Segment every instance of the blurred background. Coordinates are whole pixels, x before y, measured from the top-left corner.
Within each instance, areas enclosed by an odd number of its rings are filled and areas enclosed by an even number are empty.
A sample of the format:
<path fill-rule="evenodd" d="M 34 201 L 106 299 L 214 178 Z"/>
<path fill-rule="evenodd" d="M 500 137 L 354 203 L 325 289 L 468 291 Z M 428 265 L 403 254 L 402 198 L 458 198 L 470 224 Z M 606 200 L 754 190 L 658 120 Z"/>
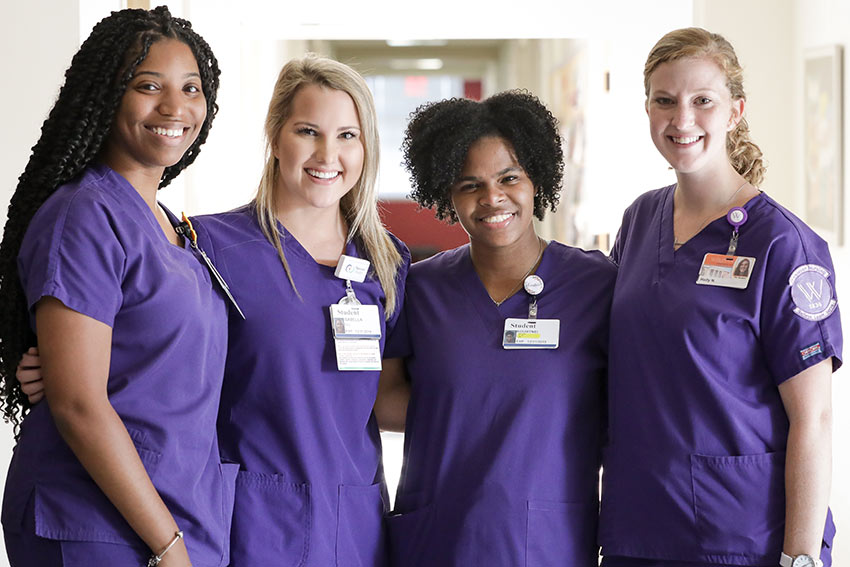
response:
<path fill-rule="evenodd" d="M 815 227 L 829 241 L 836 266 L 839 296 L 850 297 L 850 259 L 843 224 L 850 216 L 850 200 L 842 197 L 848 183 L 845 107 L 849 98 L 842 85 L 846 67 L 842 52 L 850 42 L 850 0 L 648 0 L 612 1 L 542 0 L 474 2 L 466 0 L 395 1 L 383 0 L 300 2 L 189 0 L 166 2 L 99 0 L 35 0 L 0 3 L 0 100 L 6 112 L 0 142 L 0 209 L 4 212 L 72 56 L 93 25 L 112 10 L 168 4 L 173 14 L 187 18 L 212 46 L 222 67 L 219 115 L 198 161 L 160 195 L 171 210 L 197 214 L 227 210 L 251 200 L 264 162 L 262 128 L 273 84 L 283 63 L 310 51 L 335 58 L 361 71 L 373 92 L 378 109 L 381 141 L 380 192 L 385 223 L 420 257 L 467 242 L 461 228 L 440 223 L 405 198 L 410 186 L 401 165 L 400 141 L 409 113 L 424 102 L 450 97 L 484 98 L 505 89 L 524 88 L 539 96 L 560 121 L 567 166 L 560 207 L 538 227 L 544 236 L 586 248 L 609 249 L 626 206 L 642 192 L 671 183 L 675 178 L 649 139 L 644 107 L 642 71 L 646 54 L 658 38 L 671 29 L 695 25 L 723 34 L 734 45 L 744 69 L 748 103 L 746 111 L 754 139 L 764 152 L 769 166 L 762 189 Z M 850 564 L 850 538 L 844 537 L 845 518 L 850 516 L 850 450 L 844 435 L 850 428 L 848 370 L 841 369 L 834 380 L 835 446 L 832 504 L 839 530 L 834 553 L 836 565 Z M 395 490 L 400 466 L 401 434 L 384 434 L 385 460 L 390 491 Z M 13 444 L 10 427 L 5 426 L 0 444 L 0 480 L 5 474 Z M 829 181 L 817 181 L 825 171 L 832 176 Z M 0 567 L 8 565 L 0 549 Z"/>

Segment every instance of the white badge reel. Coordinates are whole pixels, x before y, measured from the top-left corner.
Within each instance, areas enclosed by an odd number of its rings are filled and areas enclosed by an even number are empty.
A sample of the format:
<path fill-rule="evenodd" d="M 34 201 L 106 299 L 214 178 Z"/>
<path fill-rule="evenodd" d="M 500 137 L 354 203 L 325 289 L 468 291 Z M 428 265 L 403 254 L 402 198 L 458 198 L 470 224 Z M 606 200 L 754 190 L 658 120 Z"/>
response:
<path fill-rule="evenodd" d="M 538 276 L 534 274 L 527 276 L 523 284 L 525 290 L 532 298 L 529 304 L 529 313 L 527 319 L 515 318 L 506 318 L 503 333 L 503 349 L 557 349 L 559 345 L 560 323 L 559 319 L 537 319 L 537 296 L 543 291 L 544 281 Z"/>

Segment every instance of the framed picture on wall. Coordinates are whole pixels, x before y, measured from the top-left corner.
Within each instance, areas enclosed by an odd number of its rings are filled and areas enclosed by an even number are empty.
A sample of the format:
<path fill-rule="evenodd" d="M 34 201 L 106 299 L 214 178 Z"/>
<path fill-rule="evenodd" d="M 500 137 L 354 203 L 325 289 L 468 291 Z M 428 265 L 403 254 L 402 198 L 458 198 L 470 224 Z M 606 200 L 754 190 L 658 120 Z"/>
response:
<path fill-rule="evenodd" d="M 804 68 L 804 171 L 805 177 L 806 221 L 825 238 L 836 245 L 843 245 L 843 105 L 842 48 L 838 45 L 806 50 Z"/>

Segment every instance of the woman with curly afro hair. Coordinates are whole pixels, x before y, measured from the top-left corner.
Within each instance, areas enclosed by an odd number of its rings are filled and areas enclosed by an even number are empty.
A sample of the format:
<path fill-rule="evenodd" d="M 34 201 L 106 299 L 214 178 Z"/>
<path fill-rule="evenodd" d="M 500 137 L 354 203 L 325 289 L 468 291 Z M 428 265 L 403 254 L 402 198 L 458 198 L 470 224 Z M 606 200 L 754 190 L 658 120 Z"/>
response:
<path fill-rule="evenodd" d="M 156 201 L 156 193 L 196 159 L 216 112 L 219 71 L 213 52 L 187 21 L 173 17 L 164 6 L 153 10 L 121 10 L 98 22 L 73 59 L 62 88 L 12 198 L 0 252 L 0 369 L 3 414 L 15 425 L 18 442 L 6 481 L 1 520 L 12 566 L 108 565 L 217 566 L 225 564 L 235 469 L 220 464 L 215 425 L 226 348 L 226 308 L 196 250 L 174 230 L 180 222 Z M 48 403 L 29 408 L 13 372 L 20 352 L 34 343 L 36 327 Z"/>
<path fill-rule="evenodd" d="M 616 269 L 601 253 L 584 251 L 539 238 L 532 221 L 557 205 L 564 162 L 556 120 L 538 99 L 526 92 L 510 91 L 479 101 L 452 99 L 426 105 L 414 111 L 404 141 L 405 163 L 412 178 L 414 199 L 424 207 L 433 207 L 438 217 L 462 224 L 470 243 L 410 266 L 400 329 L 389 341 L 385 355 L 399 357 L 385 363 L 376 411 L 383 428 L 405 430 L 404 466 L 389 530 L 392 564 L 410 566 L 500 566 L 564 564 L 586 566 L 597 565 L 596 527 L 603 393 L 607 362 L 607 324 Z"/>

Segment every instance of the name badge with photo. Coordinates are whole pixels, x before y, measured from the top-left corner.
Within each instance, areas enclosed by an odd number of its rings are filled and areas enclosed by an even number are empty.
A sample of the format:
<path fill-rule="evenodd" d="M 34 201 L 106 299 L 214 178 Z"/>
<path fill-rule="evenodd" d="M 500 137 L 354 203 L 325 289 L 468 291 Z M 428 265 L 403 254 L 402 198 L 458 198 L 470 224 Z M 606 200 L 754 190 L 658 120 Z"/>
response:
<path fill-rule="evenodd" d="M 329 307 L 333 333 L 335 339 L 360 339 L 365 338 L 380 339 L 381 335 L 380 316 L 378 306 L 374 305 L 334 304 Z"/>
<path fill-rule="evenodd" d="M 503 349 L 557 349 L 559 344 L 560 319 L 531 319 L 509 318 L 505 320 L 503 336 Z"/>
<path fill-rule="evenodd" d="M 380 346 L 381 329 L 379 308 L 375 305 L 366 305 L 346 303 L 330 305 L 330 318 L 334 339 L 338 371 L 382 370 Z"/>
<path fill-rule="evenodd" d="M 741 289 L 745 289 L 748 285 L 756 260 L 755 258 L 751 257 L 706 253 L 696 283 L 700 285 L 705 285 Z"/>

